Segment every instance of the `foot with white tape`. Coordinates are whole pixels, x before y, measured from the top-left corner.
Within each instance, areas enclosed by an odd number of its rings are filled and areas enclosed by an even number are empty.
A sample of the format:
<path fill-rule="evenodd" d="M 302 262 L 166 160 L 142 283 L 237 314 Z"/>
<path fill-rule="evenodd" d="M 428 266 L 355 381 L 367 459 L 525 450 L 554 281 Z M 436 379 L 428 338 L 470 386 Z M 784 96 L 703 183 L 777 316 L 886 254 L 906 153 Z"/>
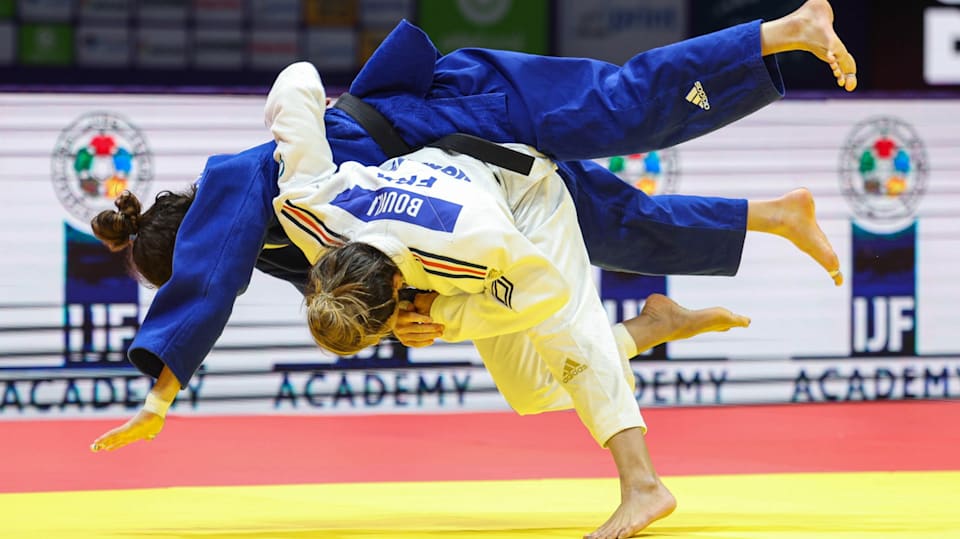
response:
<path fill-rule="evenodd" d="M 839 259 L 830 242 L 817 222 L 814 199 L 810 191 L 802 187 L 792 191 L 776 199 L 757 201 L 748 201 L 747 230 L 770 233 L 787 239 L 803 252 L 807 254 L 826 270 L 836 286 L 840 286 L 843 282 Z"/>

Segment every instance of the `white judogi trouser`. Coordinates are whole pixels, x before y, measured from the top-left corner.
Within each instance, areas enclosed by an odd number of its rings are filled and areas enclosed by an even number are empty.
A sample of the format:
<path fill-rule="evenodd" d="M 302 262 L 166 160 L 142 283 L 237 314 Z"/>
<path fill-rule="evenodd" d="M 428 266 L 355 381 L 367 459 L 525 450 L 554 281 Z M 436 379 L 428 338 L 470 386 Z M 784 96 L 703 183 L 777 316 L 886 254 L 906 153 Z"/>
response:
<path fill-rule="evenodd" d="M 515 201 L 508 195 L 516 220 L 516 225 L 566 277 L 571 291 L 571 299 L 563 308 L 542 323 L 526 331 L 489 338 L 474 340 L 475 344 L 498 389 L 512 408 L 523 415 L 573 408 L 596 441 L 603 446 L 618 432 L 631 427 L 646 427 L 633 393 L 634 379 L 628 364 L 622 360 L 608 319 L 597 292 L 572 201 L 560 178 L 554 174 L 538 182 Z M 523 180 L 507 180 L 505 186 L 515 185 Z"/>

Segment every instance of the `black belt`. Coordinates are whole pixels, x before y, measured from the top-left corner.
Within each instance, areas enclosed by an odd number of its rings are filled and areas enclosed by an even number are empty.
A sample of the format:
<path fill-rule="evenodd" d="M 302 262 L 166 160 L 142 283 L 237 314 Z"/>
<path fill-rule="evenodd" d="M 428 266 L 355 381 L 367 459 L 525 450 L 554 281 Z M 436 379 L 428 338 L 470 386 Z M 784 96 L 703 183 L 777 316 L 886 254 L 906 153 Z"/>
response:
<path fill-rule="evenodd" d="M 453 133 L 425 146 L 440 148 L 458 152 L 511 171 L 526 175 L 530 174 L 535 159 L 530 155 L 516 151 L 478 137 L 462 133 Z M 337 100 L 334 107 L 344 111 L 363 127 L 389 158 L 407 154 L 415 150 L 404 141 L 385 117 L 377 110 L 360 99 L 348 93 L 344 93 Z"/>

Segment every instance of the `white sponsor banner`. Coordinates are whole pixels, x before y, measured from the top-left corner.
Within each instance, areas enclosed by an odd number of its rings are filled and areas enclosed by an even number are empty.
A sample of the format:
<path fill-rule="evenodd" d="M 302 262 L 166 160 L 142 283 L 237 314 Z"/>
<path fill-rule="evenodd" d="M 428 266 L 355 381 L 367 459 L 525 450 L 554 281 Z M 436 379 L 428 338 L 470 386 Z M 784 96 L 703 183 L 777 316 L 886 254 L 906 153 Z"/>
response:
<path fill-rule="evenodd" d="M 559 4 L 557 15 L 559 32 L 558 41 L 560 56 L 596 58 L 621 65 L 639 52 L 679 41 L 687 37 L 687 3 L 683 0 L 597 0 L 589 2 L 574 0 L 562 0 Z"/>
<path fill-rule="evenodd" d="M 916 296 L 911 310 L 895 297 L 883 303 L 885 345 L 897 344 L 889 329 L 916 327 L 916 357 L 853 358 L 855 303 L 848 284 L 835 288 L 822 269 L 783 238 L 749 233 L 737 277 L 669 277 L 667 294 L 691 309 L 721 305 L 752 318 L 752 326 L 669 344 L 669 361 L 636 361 L 638 401 L 644 406 L 958 397 L 960 289 L 954 274 L 960 260 L 960 230 L 956 225 L 956 209 L 960 204 L 960 157 L 954 149 L 955 118 L 960 117 L 960 101 L 843 100 L 839 101 L 784 101 L 718 131 L 676 148 L 679 193 L 754 199 L 773 198 L 801 185 L 814 192 L 820 224 L 835 246 L 845 271 L 851 266 L 853 208 L 844 194 L 838 162 L 854 125 L 880 114 L 894 116 L 911 125 L 925 145 L 928 176 L 925 193 L 916 202 Z M 4 193 L 0 215 L 0 248 L 11 256 L 0 257 L 0 400 L 3 417 L 125 413 L 128 401 L 139 401 L 149 386 L 145 380 L 100 370 L 102 361 L 122 365 L 122 347 L 135 331 L 128 318 L 145 315 L 155 291 L 140 287 L 135 303 L 85 305 L 67 302 L 65 283 L 70 266 L 65 249 L 66 223 L 90 233 L 60 202 L 51 174 L 53 150 L 70 125 L 87 114 L 108 112 L 136 127 L 152 154 L 153 181 L 141 198 L 147 203 L 159 190 L 182 190 L 197 177 L 209 155 L 234 152 L 265 142 L 269 136 L 262 124 L 263 96 L 69 95 L 0 93 L 0 185 Z M 441 345 L 409 351 L 403 377 L 393 374 L 397 354 L 386 345 L 345 360 L 325 355 L 315 347 L 304 325 L 301 296 L 288 284 L 255 271 L 247 291 L 239 297 L 229 323 L 205 364 L 205 371 L 193 381 L 195 408 L 185 392 L 180 412 L 370 412 L 504 408 L 471 345 Z M 865 349 L 878 338 L 878 318 L 862 336 Z M 64 327 L 65 320 L 87 320 L 87 324 Z M 641 308 L 643 296 L 631 299 L 634 310 Z"/>

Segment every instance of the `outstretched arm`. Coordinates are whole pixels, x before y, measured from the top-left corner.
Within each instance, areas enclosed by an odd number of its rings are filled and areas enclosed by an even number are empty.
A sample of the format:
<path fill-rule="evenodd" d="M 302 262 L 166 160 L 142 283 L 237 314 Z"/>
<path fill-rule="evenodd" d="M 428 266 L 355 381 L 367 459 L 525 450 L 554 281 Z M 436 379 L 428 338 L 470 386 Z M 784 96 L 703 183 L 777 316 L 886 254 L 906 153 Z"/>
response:
<path fill-rule="evenodd" d="M 178 388 L 185 386 L 203 361 L 224 329 L 237 296 L 245 289 L 251 277 L 264 234 L 272 215 L 270 201 L 276 190 L 276 167 L 269 167 L 273 145 L 268 144 L 231 156 L 216 156 L 209 160 L 195 200 L 180 227 L 174 251 L 174 271 L 169 281 L 159 289 L 129 351 L 129 359 L 141 372 L 158 380 L 152 395 L 155 400 L 125 425 L 106 434 L 95 442 L 94 449 L 115 449 L 134 441 L 155 436 L 163 426 L 163 418 L 156 413 L 164 402 L 172 402 Z"/>

